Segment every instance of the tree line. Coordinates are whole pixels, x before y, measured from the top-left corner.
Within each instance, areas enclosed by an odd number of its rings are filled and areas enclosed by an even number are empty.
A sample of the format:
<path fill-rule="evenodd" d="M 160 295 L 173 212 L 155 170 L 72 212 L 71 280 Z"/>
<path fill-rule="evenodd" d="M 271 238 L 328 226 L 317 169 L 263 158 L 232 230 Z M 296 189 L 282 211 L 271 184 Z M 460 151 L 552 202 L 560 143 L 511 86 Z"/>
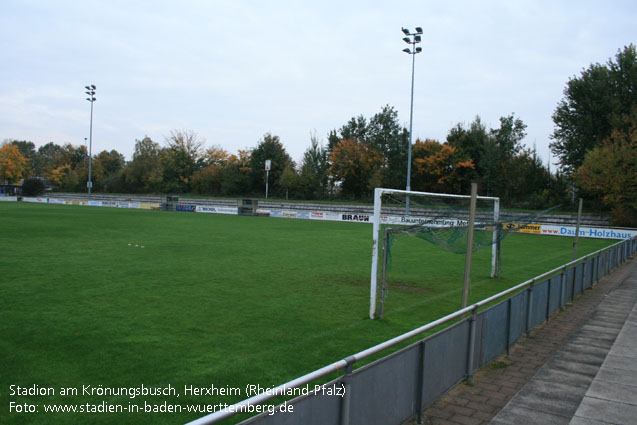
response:
<path fill-rule="evenodd" d="M 268 182 L 271 195 L 292 199 L 325 199 L 338 198 L 352 200 L 370 199 L 375 187 L 405 188 L 407 170 L 408 130 L 399 123 L 397 111 L 388 105 L 369 119 L 363 116 L 354 117 L 339 129 L 329 133 L 324 145 L 314 133 L 299 165 L 292 160 L 278 136 L 266 132 L 253 149 L 241 150 L 233 154 L 217 146 L 207 148 L 195 132 L 186 130 L 172 130 L 162 146 L 148 137 L 136 141 L 132 159 L 127 162 L 122 154 L 114 150 L 100 152 L 92 158 L 92 178 L 94 191 L 124 193 L 191 193 L 215 196 L 262 196 L 265 192 L 266 179 L 265 160 L 271 160 Z M 533 152 L 521 146 L 526 126 L 519 118 L 510 115 L 501 118 L 499 128 L 487 129 L 478 116 L 470 125 L 459 124 L 451 129 L 445 142 L 417 139 L 412 146 L 412 171 L 411 186 L 413 190 L 452 193 L 466 193 L 471 181 L 480 181 L 485 194 L 504 197 L 514 203 L 524 203 L 534 207 L 544 206 L 546 192 L 558 182 Z M 1 149 L 22 160 L 14 161 L 14 173 L 5 173 L 4 178 L 11 180 L 29 176 L 42 177 L 62 191 L 85 191 L 88 178 L 88 155 L 85 146 L 47 144 L 36 150 L 35 145 L 27 141 L 9 141 Z"/>
<path fill-rule="evenodd" d="M 570 203 L 576 193 L 598 206 L 610 209 L 618 224 L 635 225 L 637 213 L 636 149 L 637 97 L 637 58 L 635 47 L 632 43 L 605 64 L 594 64 L 569 80 L 553 116 L 555 129 L 550 147 L 561 163 L 553 173 L 534 151 L 522 145 L 527 126 L 514 113 L 500 117 L 498 127 L 488 128 L 478 116 L 469 124 L 459 123 L 450 129 L 445 140 L 417 139 L 412 146 L 411 190 L 466 194 L 472 181 L 479 182 L 481 194 L 501 197 L 508 206 L 536 208 Z M 355 116 L 339 128 L 329 132 L 324 144 L 315 133 L 310 135 L 310 143 L 299 164 L 292 160 L 278 136 L 267 132 L 253 148 L 231 153 L 218 146 L 205 148 L 203 141 L 194 131 L 173 129 L 161 145 L 147 137 L 135 141 L 135 152 L 129 162 L 116 150 L 99 152 L 92 160 L 93 191 L 125 193 L 192 193 L 215 196 L 264 196 L 266 181 L 265 160 L 272 160 L 268 181 L 271 195 L 293 199 L 332 199 L 369 200 L 375 187 L 404 189 L 406 185 L 409 138 L 409 132 L 398 120 L 398 112 L 388 104 L 371 117 Z M 0 149 L 0 180 L 12 181 L 31 176 L 43 177 L 61 191 L 85 191 L 88 178 L 88 154 L 85 146 L 59 145 L 51 142 L 37 149 L 29 141 L 5 141 Z"/>

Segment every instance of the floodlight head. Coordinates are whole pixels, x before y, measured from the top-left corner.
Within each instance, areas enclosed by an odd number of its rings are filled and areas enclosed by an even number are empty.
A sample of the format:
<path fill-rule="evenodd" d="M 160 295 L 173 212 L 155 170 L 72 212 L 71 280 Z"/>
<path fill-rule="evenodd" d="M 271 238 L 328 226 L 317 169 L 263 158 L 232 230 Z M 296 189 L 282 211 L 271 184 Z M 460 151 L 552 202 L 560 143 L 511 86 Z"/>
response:
<path fill-rule="evenodd" d="M 411 52 L 412 51 L 408 48 L 404 48 L 406 49 L 403 49 L 403 52 L 410 54 Z"/>
<path fill-rule="evenodd" d="M 422 34 L 423 32 L 422 28 L 420 27 L 416 27 L 416 31 L 418 34 Z"/>
<path fill-rule="evenodd" d="M 91 89 L 88 85 L 84 87 L 88 90 L 92 90 Z"/>
<path fill-rule="evenodd" d="M 404 37 L 403 40 L 404 41 L 409 44 L 411 44 L 411 39 L 408 37 Z"/>
<path fill-rule="evenodd" d="M 96 88 L 96 86 L 95 85 L 91 85 L 92 90 L 95 90 Z"/>
<path fill-rule="evenodd" d="M 410 32 L 409 31 L 407 28 L 402 28 L 402 32 L 406 35 L 409 35 Z"/>
<path fill-rule="evenodd" d="M 421 42 L 421 36 L 417 35 L 414 38 L 414 39 L 416 43 Z"/>
<path fill-rule="evenodd" d="M 421 47 L 417 47 L 416 49 L 416 53 L 420 53 L 422 50 L 422 48 Z"/>

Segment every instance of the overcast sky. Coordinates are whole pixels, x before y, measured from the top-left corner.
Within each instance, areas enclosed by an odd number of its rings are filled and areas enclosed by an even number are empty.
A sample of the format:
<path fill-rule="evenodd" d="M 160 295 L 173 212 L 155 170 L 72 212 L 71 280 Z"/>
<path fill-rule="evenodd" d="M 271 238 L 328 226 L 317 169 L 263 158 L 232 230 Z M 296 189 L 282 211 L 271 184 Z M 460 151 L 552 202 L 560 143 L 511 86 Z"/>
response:
<path fill-rule="evenodd" d="M 416 56 L 413 137 L 444 140 L 450 128 L 459 122 L 470 123 L 478 114 L 489 128 L 499 126 L 499 117 L 514 113 L 528 125 L 525 143 L 531 148 L 534 143 L 546 163 L 553 124 L 551 117 L 568 81 L 594 62 L 604 63 L 626 45 L 637 42 L 637 2 L 631 1 L 401 1 L 203 1 L 165 1 L 107 0 L 58 1 L 0 0 L 0 139 L 29 140 L 40 146 L 48 142 L 82 144 L 89 133 L 90 103 L 85 100 L 84 85 L 97 85 L 94 115 L 93 152 L 115 149 L 131 159 L 136 140 L 147 135 L 162 145 L 172 129 L 194 130 L 207 146 L 218 145 L 234 154 L 239 149 L 254 148 L 267 131 L 279 136 L 291 157 L 298 162 L 310 143 L 311 131 L 325 142 L 329 131 L 339 128 L 355 115 L 370 117 L 388 104 L 396 108 L 403 125 L 409 125 L 411 57 L 404 53 L 401 28 L 423 27 L 422 53 Z"/>

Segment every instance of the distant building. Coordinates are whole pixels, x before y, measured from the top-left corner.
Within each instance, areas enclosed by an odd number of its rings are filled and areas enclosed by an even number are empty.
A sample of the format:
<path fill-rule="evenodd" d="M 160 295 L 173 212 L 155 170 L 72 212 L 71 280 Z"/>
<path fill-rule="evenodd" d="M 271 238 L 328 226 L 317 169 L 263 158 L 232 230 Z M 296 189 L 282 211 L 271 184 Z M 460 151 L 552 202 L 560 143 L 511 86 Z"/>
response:
<path fill-rule="evenodd" d="M 13 185 L 4 184 L 0 185 L 0 196 L 21 196 L 22 192 L 22 186 L 17 185 Z"/>

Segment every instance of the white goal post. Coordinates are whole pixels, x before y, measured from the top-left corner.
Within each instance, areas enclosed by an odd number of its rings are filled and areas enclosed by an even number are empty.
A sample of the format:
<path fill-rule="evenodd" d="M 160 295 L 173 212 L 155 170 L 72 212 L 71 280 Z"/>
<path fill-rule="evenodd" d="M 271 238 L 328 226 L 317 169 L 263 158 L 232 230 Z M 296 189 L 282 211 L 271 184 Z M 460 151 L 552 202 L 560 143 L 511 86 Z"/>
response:
<path fill-rule="evenodd" d="M 382 198 L 383 194 L 394 194 L 408 196 L 412 196 L 436 198 L 442 198 L 471 199 L 471 195 L 460 195 L 436 193 L 422 192 L 380 188 L 376 188 L 374 192 L 373 233 L 372 260 L 370 288 L 370 319 L 374 320 L 376 311 L 377 297 L 378 262 L 379 252 L 379 235 L 381 226 Z M 497 246 L 498 232 L 498 227 L 494 225 L 493 232 L 492 257 L 491 264 L 491 277 L 497 276 L 497 264 L 498 250 Z M 478 196 L 477 199 L 491 201 L 493 202 L 493 219 L 495 223 L 499 221 L 500 198 L 494 197 Z"/>

